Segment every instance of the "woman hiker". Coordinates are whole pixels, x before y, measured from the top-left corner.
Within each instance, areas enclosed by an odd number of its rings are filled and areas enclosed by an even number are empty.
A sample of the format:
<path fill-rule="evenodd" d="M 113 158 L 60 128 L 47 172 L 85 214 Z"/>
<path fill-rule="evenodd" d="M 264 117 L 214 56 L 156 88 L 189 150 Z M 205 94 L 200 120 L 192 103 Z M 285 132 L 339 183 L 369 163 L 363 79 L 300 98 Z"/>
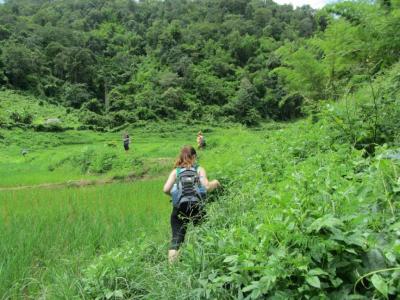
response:
<path fill-rule="evenodd" d="M 172 232 L 172 239 L 168 255 L 168 259 L 170 263 L 174 262 L 177 258 L 179 253 L 179 248 L 184 240 L 188 223 L 192 221 L 195 225 L 199 224 L 204 214 L 204 203 L 207 193 L 219 187 L 220 183 L 216 180 L 208 181 L 205 169 L 197 165 L 196 160 L 196 150 L 191 146 L 184 146 L 181 150 L 180 154 L 175 163 L 175 167 L 171 172 L 163 188 L 164 193 L 172 196 L 173 208 L 170 219 Z"/>

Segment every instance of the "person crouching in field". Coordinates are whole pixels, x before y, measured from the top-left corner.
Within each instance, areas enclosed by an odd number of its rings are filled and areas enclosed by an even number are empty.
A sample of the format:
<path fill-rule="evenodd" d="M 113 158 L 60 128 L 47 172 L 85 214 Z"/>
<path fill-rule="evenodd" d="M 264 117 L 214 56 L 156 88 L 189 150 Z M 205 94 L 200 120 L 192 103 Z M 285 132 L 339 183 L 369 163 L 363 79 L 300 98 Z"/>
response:
<path fill-rule="evenodd" d="M 177 258 L 179 253 L 178 251 L 180 246 L 183 242 L 185 237 L 187 225 L 191 221 L 196 225 L 200 223 L 204 213 L 204 206 L 207 193 L 219 187 L 220 183 L 216 180 L 208 181 L 205 169 L 197 165 L 196 160 L 196 150 L 191 146 L 184 146 L 181 150 L 175 164 L 175 168 L 171 172 L 163 188 L 164 193 L 172 196 L 172 200 L 173 208 L 170 219 L 172 232 L 172 239 L 170 248 L 168 254 L 168 259 L 170 263 L 174 262 Z"/>

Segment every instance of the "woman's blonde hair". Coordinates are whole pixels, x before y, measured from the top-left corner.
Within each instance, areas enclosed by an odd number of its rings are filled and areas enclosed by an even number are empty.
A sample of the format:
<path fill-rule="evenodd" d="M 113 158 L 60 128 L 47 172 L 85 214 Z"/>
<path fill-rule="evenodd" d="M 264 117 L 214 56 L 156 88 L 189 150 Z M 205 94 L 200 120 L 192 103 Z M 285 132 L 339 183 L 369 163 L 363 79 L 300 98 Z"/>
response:
<path fill-rule="evenodd" d="M 179 167 L 188 168 L 192 167 L 195 163 L 196 157 L 196 151 L 194 148 L 194 147 L 188 145 L 186 146 L 185 146 L 181 149 L 180 154 L 175 163 L 175 168 Z"/>

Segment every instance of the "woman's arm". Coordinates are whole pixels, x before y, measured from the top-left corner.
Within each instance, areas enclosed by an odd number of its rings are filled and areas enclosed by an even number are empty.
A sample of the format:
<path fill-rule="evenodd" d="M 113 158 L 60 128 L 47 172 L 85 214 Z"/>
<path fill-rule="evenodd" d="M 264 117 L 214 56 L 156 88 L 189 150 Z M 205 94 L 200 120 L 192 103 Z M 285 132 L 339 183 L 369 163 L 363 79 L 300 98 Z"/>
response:
<path fill-rule="evenodd" d="M 176 171 L 174 168 L 170 174 L 167 180 L 164 185 L 163 190 L 163 192 L 169 195 L 172 188 L 176 180 Z"/>
<path fill-rule="evenodd" d="M 199 167 L 198 172 L 199 172 L 200 182 L 203 186 L 207 187 L 209 183 L 208 180 L 205 169 L 201 167 Z"/>
<path fill-rule="evenodd" d="M 201 167 L 199 167 L 199 171 L 200 181 L 202 185 L 206 187 L 207 191 L 210 192 L 220 186 L 220 184 L 218 180 L 215 180 L 209 181 L 207 177 L 205 169 Z"/>

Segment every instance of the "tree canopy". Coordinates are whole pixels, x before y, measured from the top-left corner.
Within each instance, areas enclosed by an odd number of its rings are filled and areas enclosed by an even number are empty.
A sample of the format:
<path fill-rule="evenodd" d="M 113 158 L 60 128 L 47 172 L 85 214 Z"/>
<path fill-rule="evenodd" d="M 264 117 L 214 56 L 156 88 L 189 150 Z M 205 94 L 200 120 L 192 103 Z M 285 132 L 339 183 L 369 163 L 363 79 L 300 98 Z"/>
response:
<path fill-rule="evenodd" d="M 226 119 L 252 125 L 263 119 L 288 119 L 302 115 L 303 105 L 329 99 L 338 99 L 344 92 L 346 86 L 366 74 L 372 75 L 398 61 L 400 42 L 397 32 L 399 25 L 399 8 L 397 2 L 368 3 L 342 2 L 317 11 L 308 6 L 294 8 L 289 5 L 279 5 L 270 0 L 200 0 L 196 1 L 180 0 L 109 0 L 67 0 L 63 1 L 27 0 L 6 0 L 0 7 L 0 83 L 10 88 L 26 90 L 46 98 L 51 102 L 80 109 L 84 118 L 95 122 L 100 126 L 113 126 L 139 120 L 170 119 Z"/>

